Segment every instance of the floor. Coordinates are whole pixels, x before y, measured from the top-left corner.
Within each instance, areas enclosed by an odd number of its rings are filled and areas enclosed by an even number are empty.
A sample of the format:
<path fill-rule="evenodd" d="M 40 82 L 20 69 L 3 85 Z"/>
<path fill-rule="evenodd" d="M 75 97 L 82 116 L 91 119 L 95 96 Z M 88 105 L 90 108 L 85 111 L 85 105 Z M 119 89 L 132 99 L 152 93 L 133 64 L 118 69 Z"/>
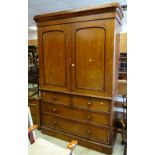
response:
<path fill-rule="evenodd" d="M 61 147 L 66 148 L 66 147 L 68 143 L 68 142 L 52 137 L 41 133 L 39 130 L 36 130 L 36 138 L 42 138 L 47 140 L 48 141 L 60 146 Z M 74 151 L 74 154 L 77 155 L 106 155 L 106 154 L 98 152 L 85 148 L 81 146 L 77 145 Z M 113 155 L 123 155 L 124 147 L 124 145 L 121 145 L 121 135 L 119 133 L 116 135 L 116 139 L 114 147 Z"/>

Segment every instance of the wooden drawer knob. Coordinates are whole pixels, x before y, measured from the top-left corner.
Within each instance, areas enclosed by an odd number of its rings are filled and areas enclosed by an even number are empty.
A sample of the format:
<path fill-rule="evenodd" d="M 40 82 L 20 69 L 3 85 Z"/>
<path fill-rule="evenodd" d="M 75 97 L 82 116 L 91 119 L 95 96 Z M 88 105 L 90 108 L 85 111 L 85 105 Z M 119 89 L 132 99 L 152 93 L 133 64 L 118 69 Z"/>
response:
<path fill-rule="evenodd" d="M 58 99 L 56 98 L 58 97 L 54 96 L 52 98 L 54 101 Z"/>
<path fill-rule="evenodd" d="M 56 125 L 57 125 L 57 121 L 54 121 L 53 124 Z"/>
<path fill-rule="evenodd" d="M 87 134 L 90 134 L 92 132 L 89 130 L 87 130 Z"/>
<path fill-rule="evenodd" d="M 87 119 L 90 120 L 92 117 L 92 115 L 88 115 Z"/>
<path fill-rule="evenodd" d="M 52 112 L 53 110 L 54 114 L 56 112 L 56 108 L 53 108 Z"/>
<path fill-rule="evenodd" d="M 92 106 L 92 102 L 90 101 L 87 103 L 89 107 L 91 104 Z"/>
<path fill-rule="evenodd" d="M 44 92 L 41 94 L 45 95 L 47 93 Z"/>
<path fill-rule="evenodd" d="M 102 102 L 99 104 L 103 105 L 105 103 Z"/>

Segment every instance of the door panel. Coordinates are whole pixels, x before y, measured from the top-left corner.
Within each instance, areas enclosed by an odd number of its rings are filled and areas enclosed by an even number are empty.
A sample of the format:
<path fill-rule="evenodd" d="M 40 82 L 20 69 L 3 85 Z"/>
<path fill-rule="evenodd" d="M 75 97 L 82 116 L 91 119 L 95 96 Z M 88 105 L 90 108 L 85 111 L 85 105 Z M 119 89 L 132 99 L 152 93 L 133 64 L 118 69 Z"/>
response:
<path fill-rule="evenodd" d="M 109 96 L 111 95 L 112 87 L 112 72 L 113 46 L 114 42 L 110 40 L 113 40 L 114 34 L 113 28 L 114 24 L 111 20 L 94 20 L 96 21 L 86 22 L 82 22 L 75 24 L 73 24 L 72 39 L 72 67 L 71 71 L 72 71 L 71 77 L 72 81 L 72 91 L 75 92 L 79 92 L 85 94 L 99 95 L 102 96 L 102 95 Z"/>
<path fill-rule="evenodd" d="M 76 50 L 75 48 L 76 54 L 76 61 L 76 86 L 78 88 L 86 89 L 99 90 L 104 90 L 104 60 L 105 36 L 105 31 L 103 28 L 93 27 L 88 28 L 80 29 L 77 30 L 75 35 L 76 41 Z"/>
<path fill-rule="evenodd" d="M 70 76 L 69 70 L 70 68 L 68 61 L 70 53 L 69 44 L 70 38 L 68 34 L 69 34 L 69 27 L 65 26 L 59 25 L 57 26 L 53 26 L 40 28 L 39 30 L 41 34 L 41 38 L 39 38 L 39 42 L 41 42 L 41 47 L 40 45 L 39 50 L 40 66 L 40 73 L 40 82 L 41 88 L 64 91 L 69 90 Z"/>
<path fill-rule="evenodd" d="M 66 50 L 65 46 L 66 42 L 65 35 L 63 31 L 52 31 L 48 32 L 45 32 L 43 35 L 43 40 L 44 58 L 44 68 L 45 68 L 44 72 L 45 84 L 58 86 L 62 86 L 65 87 L 66 83 L 65 84 L 66 78 L 66 68 L 65 70 L 66 64 L 65 62 L 66 56 L 65 57 Z"/>

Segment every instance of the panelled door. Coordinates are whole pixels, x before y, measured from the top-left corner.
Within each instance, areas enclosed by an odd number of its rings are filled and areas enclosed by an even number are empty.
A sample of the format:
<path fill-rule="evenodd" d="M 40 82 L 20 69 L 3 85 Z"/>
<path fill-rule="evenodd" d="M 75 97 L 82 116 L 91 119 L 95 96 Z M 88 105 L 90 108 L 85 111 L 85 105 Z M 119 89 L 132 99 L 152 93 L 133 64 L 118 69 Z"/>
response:
<path fill-rule="evenodd" d="M 79 92 L 84 94 L 101 95 L 109 96 L 110 93 L 111 95 L 112 85 L 112 74 L 112 63 L 111 59 L 113 58 L 112 54 L 113 48 L 113 29 L 114 24 L 112 20 L 94 20 L 96 21 L 84 22 L 80 22 L 72 25 L 72 56 L 71 75 L 72 91 L 75 92 Z"/>
<path fill-rule="evenodd" d="M 66 24 L 64 27 L 64 25 L 50 26 L 46 27 L 42 27 L 38 29 L 39 37 L 39 48 L 38 46 L 39 54 L 39 58 L 40 64 L 39 62 L 40 68 L 40 85 L 42 89 L 44 89 L 66 91 L 70 89 L 70 65 L 68 59 L 69 61 L 70 55 L 70 35 L 69 29 L 70 31 L 70 26 Z"/>

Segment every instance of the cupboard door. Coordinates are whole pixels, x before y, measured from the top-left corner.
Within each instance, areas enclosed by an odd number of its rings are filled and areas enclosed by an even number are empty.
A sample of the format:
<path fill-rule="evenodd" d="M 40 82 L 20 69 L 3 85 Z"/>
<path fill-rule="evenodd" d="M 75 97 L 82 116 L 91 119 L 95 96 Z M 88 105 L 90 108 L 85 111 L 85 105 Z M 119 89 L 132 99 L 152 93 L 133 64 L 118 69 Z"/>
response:
<path fill-rule="evenodd" d="M 40 69 L 41 67 L 40 80 L 41 88 L 43 88 L 55 90 L 60 90 L 64 91 L 69 89 L 69 64 L 68 65 L 69 50 L 68 46 L 69 40 L 70 39 L 68 33 L 69 35 L 68 28 L 66 27 L 61 25 L 59 26 L 49 26 L 51 27 L 40 28 L 41 37 L 39 39 L 39 46 L 41 43 L 41 47 L 39 47 L 40 59 Z"/>
<path fill-rule="evenodd" d="M 112 47 L 113 49 L 112 43 L 113 45 L 112 39 L 113 35 L 112 30 L 113 32 L 113 26 L 107 26 L 110 24 L 114 24 L 109 20 L 99 21 L 95 21 L 78 23 L 73 25 L 73 45 L 72 52 L 73 50 L 72 57 L 72 90 L 76 92 L 82 92 L 80 93 L 99 95 L 104 95 L 102 94 L 109 96 L 109 93 L 111 93 L 112 73 L 112 54 L 113 52 Z"/>

